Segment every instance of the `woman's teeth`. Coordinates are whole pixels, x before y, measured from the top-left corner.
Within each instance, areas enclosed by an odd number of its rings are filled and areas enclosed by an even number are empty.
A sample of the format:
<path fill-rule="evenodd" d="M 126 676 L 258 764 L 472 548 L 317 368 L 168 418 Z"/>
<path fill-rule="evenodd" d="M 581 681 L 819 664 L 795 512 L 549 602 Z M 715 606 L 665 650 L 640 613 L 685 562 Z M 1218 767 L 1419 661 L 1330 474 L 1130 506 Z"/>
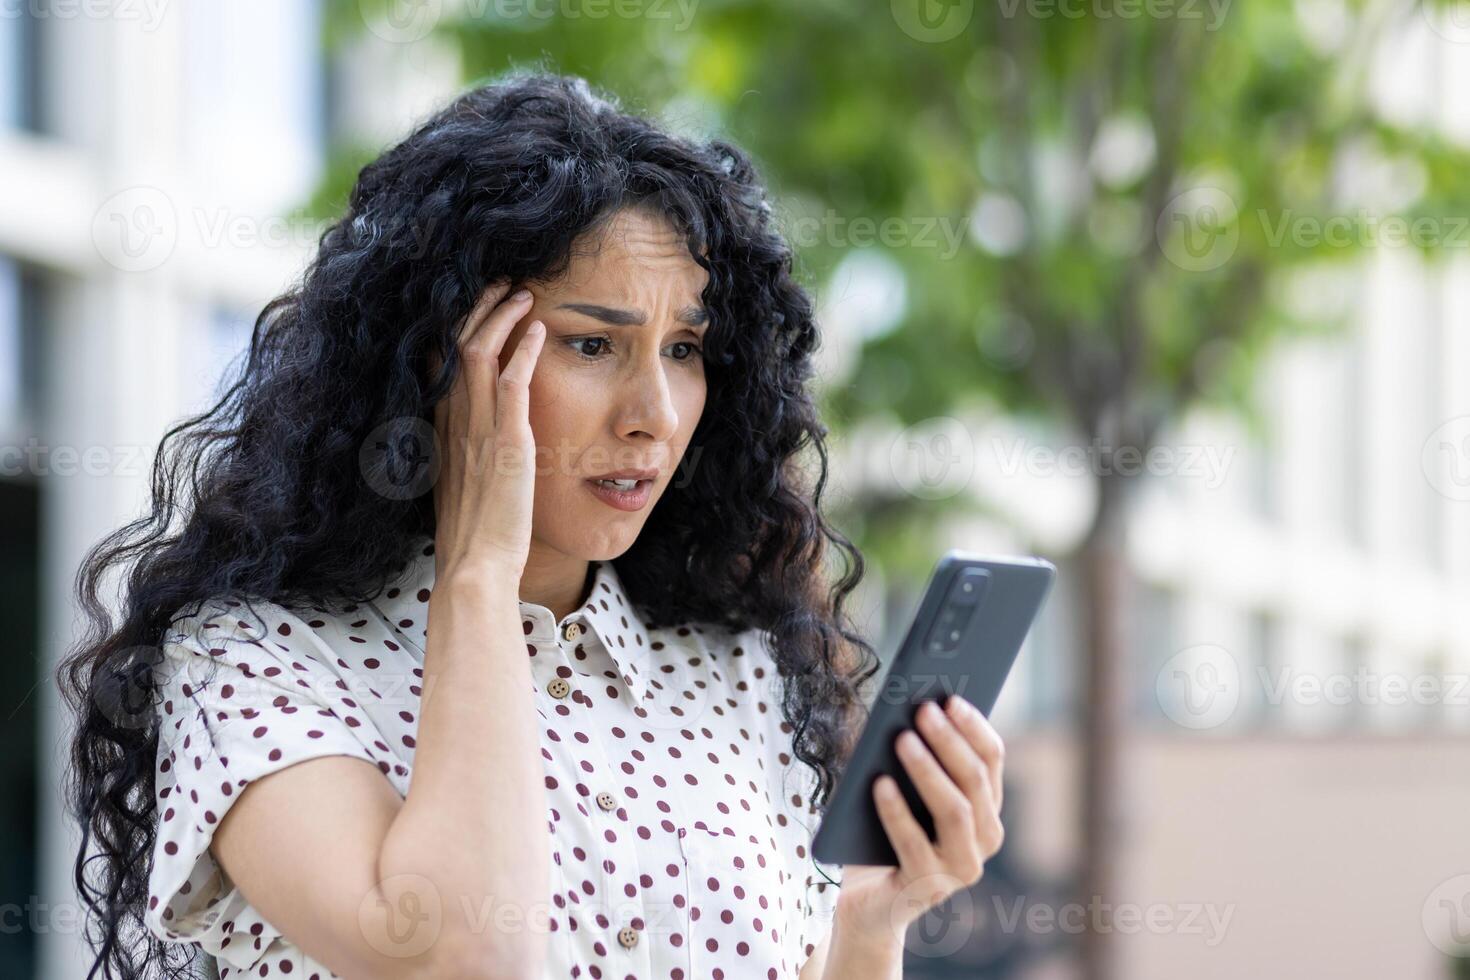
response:
<path fill-rule="evenodd" d="M 610 480 L 600 479 L 595 481 L 602 485 L 616 489 L 626 491 L 630 491 L 636 488 L 639 481 L 635 479 L 625 480 Z"/>

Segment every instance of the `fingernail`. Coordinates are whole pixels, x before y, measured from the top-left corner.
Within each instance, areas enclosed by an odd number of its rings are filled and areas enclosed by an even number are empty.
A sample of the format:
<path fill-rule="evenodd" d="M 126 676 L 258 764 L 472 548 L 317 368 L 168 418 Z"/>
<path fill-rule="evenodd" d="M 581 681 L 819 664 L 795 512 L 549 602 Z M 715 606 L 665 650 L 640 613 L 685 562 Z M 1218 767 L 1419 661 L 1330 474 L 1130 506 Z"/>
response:
<path fill-rule="evenodd" d="M 539 320 L 535 320 L 528 328 L 528 331 L 538 333 L 544 331 L 545 327 L 543 322 Z"/>
<path fill-rule="evenodd" d="M 522 288 L 512 294 L 511 299 L 515 301 L 523 301 L 530 298 L 531 294 L 529 290 Z"/>
<path fill-rule="evenodd" d="M 942 712 L 937 703 L 933 701 L 927 701 L 921 707 L 920 712 L 932 721 L 938 721 L 942 716 Z"/>

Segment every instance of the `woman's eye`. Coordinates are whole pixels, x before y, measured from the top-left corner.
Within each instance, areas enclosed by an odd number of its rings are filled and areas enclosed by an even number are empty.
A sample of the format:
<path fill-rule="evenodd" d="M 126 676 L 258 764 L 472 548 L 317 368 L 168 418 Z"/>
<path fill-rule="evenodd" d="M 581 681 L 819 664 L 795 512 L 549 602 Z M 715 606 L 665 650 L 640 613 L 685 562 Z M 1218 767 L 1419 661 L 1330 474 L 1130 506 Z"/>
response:
<path fill-rule="evenodd" d="M 581 349 L 576 349 L 586 344 L 607 344 L 606 338 L 594 337 L 580 338 L 567 342 L 576 350 L 579 355 L 592 360 L 600 350 L 593 354 Z"/>
<path fill-rule="evenodd" d="M 596 359 L 600 354 L 605 353 L 610 344 L 609 339 L 602 337 L 586 337 L 567 340 L 567 345 L 574 349 L 579 356 L 589 360 Z M 675 355 L 675 359 L 682 362 L 691 361 L 703 353 L 703 347 L 689 342 L 675 342 L 671 347 L 688 349 L 681 355 Z M 588 344 L 599 345 L 596 349 L 590 351 L 583 346 Z"/>

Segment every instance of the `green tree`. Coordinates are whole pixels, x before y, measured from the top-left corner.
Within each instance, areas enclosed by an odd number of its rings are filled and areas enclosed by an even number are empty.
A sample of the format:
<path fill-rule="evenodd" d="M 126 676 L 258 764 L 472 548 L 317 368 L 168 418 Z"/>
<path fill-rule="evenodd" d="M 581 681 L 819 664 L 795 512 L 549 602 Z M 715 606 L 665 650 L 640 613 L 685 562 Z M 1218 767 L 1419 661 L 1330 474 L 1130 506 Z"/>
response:
<path fill-rule="evenodd" d="M 661 3 L 565 0 L 558 4 L 471 3 L 432 26 L 459 51 L 467 82 L 529 64 L 577 74 L 688 131 L 722 131 L 759 160 L 790 223 L 819 233 L 795 235 L 802 267 L 817 289 L 843 258 L 865 245 L 851 221 L 896 219 L 898 232 L 870 246 L 901 271 L 907 299 L 897 327 L 865 339 L 851 375 L 828 386 L 825 407 L 836 430 L 879 416 L 901 427 L 953 413 L 980 400 L 1050 424 L 1088 451 L 1098 504 L 1076 554 L 1080 593 L 1082 896 L 1115 895 L 1127 570 L 1120 548 L 1137 466 L 1191 407 L 1208 402 L 1251 414 L 1250 381 L 1261 350 L 1283 332 L 1335 327 L 1284 306 L 1275 287 L 1300 270 L 1357 258 L 1373 233 L 1354 220 L 1359 208 L 1430 222 L 1418 245 L 1431 254 L 1470 206 L 1470 158 L 1434 133 L 1391 124 L 1374 113 L 1365 92 L 1369 43 L 1403 19 L 1434 16 L 1418 8 L 1348 0 L 1341 5 L 1032 0 L 905 0 L 863 6 L 835 0 Z M 865 487 L 841 519 L 862 547 L 894 575 L 921 581 L 944 542 L 931 535 L 968 496 L 927 501 L 894 485 Z M 1338 190 L 1355 154 L 1400 163 L 1416 185 L 1396 200 L 1359 200 Z M 339 206 L 355 167 L 374 148 L 346 146 L 315 208 Z M 1115 974 L 1104 927 L 1085 936 L 1083 952 L 1090 980 Z M 364 3 L 342 0 L 330 7 L 333 42 L 362 33 Z M 1346 239 L 1315 236 L 1335 218 Z M 934 228 L 961 232 L 954 248 Z"/>

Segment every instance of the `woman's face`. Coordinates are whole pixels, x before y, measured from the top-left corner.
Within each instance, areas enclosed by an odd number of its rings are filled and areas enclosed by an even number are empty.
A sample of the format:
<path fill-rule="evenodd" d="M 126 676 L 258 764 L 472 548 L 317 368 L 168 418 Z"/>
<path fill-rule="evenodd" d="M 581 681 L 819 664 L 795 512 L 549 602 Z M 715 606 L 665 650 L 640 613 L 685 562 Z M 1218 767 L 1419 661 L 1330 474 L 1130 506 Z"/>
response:
<path fill-rule="evenodd" d="M 532 305 L 514 328 L 500 358 L 503 367 L 531 322 L 540 318 L 548 331 L 529 386 L 529 415 L 538 453 L 534 498 L 532 547 L 589 560 L 614 558 L 632 545 L 653 507 L 675 475 L 703 409 L 707 393 L 702 348 L 708 317 L 700 298 L 709 275 L 693 261 L 684 242 L 659 219 L 625 209 L 610 220 L 600 241 L 579 241 L 565 275 L 555 282 L 523 284 L 533 293 Z M 646 500 L 617 506 L 595 491 L 592 478 L 619 471 L 646 469 L 658 473 L 639 488 Z"/>

